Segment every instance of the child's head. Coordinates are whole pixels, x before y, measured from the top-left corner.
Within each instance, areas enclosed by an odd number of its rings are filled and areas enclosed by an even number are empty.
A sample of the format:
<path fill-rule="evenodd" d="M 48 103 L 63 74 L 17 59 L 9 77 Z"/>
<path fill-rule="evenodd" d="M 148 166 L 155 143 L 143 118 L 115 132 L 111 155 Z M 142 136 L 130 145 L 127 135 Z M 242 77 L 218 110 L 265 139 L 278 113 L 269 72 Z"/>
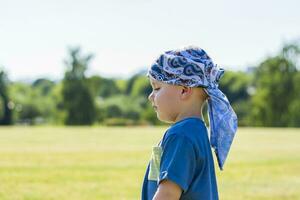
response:
<path fill-rule="evenodd" d="M 202 117 L 202 108 L 203 104 L 208 97 L 206 93 L 203 88 L 199 87 L 189 87 L 178 85 L 174 85 L 162 82 L 150 77 L 149 79 L 153 90 L 152 91 L 148 98 L 157 113 L 157 117 L 162 121 L 169 122 L 175 122 L 186 116 L 195 116 Z"/>
<path fill-rule="evenodd" d="M 157 115 L 160 120 L 168 122 L 174 122 L 186 117 L 196 116 L 201 117 L 201 113 L 203 102 L 208 98 L 208 104 L 210 131 L 210 141 L 212 146 L 215 150 L 220 168 L 222 168 L 237 128 L 237 117 L 232 108 L 227 98 L 218 88 L 218 83 L 225 70 L 217 67 L 203 49 L 195 47 L 188 47 L 186 48 L 173 51 L 168 51 L 159 56 L 150 68 L 147 75 L 150 79 L 151 84 L 153 88 L 153 92 L 149 95 L 149 99 L 157 112 Z"/>
<path fill-rule="evenodd" d="M 182 118 L 191 116 L 202 117 L 202 110 L 203 104 L 208 97 L 208 96 L 204 88 L 207 87 L 207 81 L 204 73 L 206 73 L 214 66 L 211 60 L 203 50 L 193 47 L 188 47 L 188 48 L 172 51 L 168 51 L 161 55 L 151 67 L 148 72 L 148 76 L 153 89 L 152 93 L 148 97 L 152 105 L 157 113 L 157 117 L 162 121 L 169 122 L 176 122 Z"/>

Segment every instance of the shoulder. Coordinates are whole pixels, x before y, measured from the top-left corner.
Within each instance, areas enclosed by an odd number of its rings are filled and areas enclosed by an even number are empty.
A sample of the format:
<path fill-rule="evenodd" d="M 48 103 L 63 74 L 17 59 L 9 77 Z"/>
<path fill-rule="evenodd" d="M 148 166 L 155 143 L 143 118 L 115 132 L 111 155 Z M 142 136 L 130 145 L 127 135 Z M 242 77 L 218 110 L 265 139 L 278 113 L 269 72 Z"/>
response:
<path fill-rule="evenodd" d="M 203 136 L 207 135 L 207 129 L 204 122 L 201 119 L 197 118 L 187 118 L 173 124 L 167 131 L 166 134 L 166 138 L 171 137 L 176 137 L 174 136 L 181 137 L 179 136 L 184 137 L 190 140 L 194 140 L 195 138 L 196 137 Z"/>
<path fill-rule="evenodd" d="M 182 147 L 194 149 L 196 153 L 200 155 L 204 155 L 210 148 L 207 129 L 204 122 L 200 119 L 196 118 L 189 118 L 182 120 L 177 123 L 173 124 L 167 131 L 162 141 L 162 148 L 164 149 L 168 146 L 182 146 Z"/>

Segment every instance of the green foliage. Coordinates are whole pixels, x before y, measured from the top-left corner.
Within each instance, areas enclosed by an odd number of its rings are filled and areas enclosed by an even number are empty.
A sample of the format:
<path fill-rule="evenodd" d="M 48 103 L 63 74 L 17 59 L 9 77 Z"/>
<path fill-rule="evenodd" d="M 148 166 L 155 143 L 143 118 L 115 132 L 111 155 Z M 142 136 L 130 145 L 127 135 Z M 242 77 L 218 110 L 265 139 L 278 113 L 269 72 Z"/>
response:
<path fill-rule="evenodd" d="M 31 102 L 27 102 L 23 104 L 22 105 L 20 114 L 19 112 L 19 117 L 18 117 L 20 121 L 19 122 L 27 123 L 31 124 L 35 124 L 36 119 L 40 116 L 42 115 L 42 113 L 41 108 L 35 105 L 35 104 Z"/>
<path fill-rule="evenodd" d="M 93 123 L 96 117 L 95 106 L 93 97 L 91 92 L 88 86 L 87 81 L 84 74 L 88 66 L 88 64 L 92 57 L 92 55 L 88 55 L 83 57 L 80 54 L 80 48 L 75 48 L 69 50 L 70 56 L 70 60 L 66 62 L 66 63 L 69 68 L 65 74 L 63 82 L 62 97 L 63 95 L 63 105 L 66 111 L 66 115 L 65 124 L 70 125 L 89 125 Z"/>
<path fill-rule="evenodd" d="M 152 90 L 149 81 L 143 72 L 137 73 L 127 80 L 121 79 L 106 78 L 96 75 L 86 78 L 85 73 L 93 56 L 89 54 L 82 56 L 80 48 L 74 48 L 69 51 L 69 57 L 66 62 L 67 68 L 63 81 L 56 82 L 43 78 L 39 78 L 32 83 L 14 82 L 9 82 L 4 72 L 0 70 L 0 124 L 22 123 L 31 124 L 39 124 L 43 123 L 54 124 L 81 125 L 89 125 L 95 123 L 109 125 L 164 124 L 157 119 L 156 113 L 147 99 Z M 226 94 L 238 116 L 239 126 L 300 126 L 300 74 L 299 70 L 300 56 L 300 44 L 296 42 L 285 45 L 279 53 L 262 61 L 253 72 L 241 72 L 227 71 L 220 82 L 220 89 Z"/>
<path fill-rule="evenodd" d="M 45 123 L 51 121 L 55 112 L 55 102 L 52 95 L 52 90 L 48 92 L 50 94 L 45 95 L 44 91 L 39 87 L 35 87 L 30 84 L 18 82 L 15 82 L 9 86 L 10 91 L 12 96 L 11 97 L 11 101 L 14 106 L 14 121 L 17 123 L 33 124 L 40 123 Z"/>
<path fill-rule="evenodd" d="M 293 80 L 294 86 L 294 97 L 290 104 L 288 105 L 289 121 L 289 126 L 296 127 L 300 127 L 300 72 L 298 71 L 295 75 Z"/>
<path fill-rule="evenodd" d="M 63 101 L 64 99 L 63 105 L 67 112 L 67 115 L 65 120 L 65 124 L 68 125 L 89 125 L 93 123 L 95 119 L 95 108 L 94 101 L 91 94 L 89 90 L 86 86 L 83 81 L 79 80 L 74 80 L 72 81 L 65 81 L 63 84 Z"/>
<path fill-rule="evenodd" d="M 149 97 L 147 96 L 151 93 L 152 89 L 148 79 L 144 75 L 140 75 L 135 78 L 131 88 L 130 95 L 134 97 L 140 96 Z"/>
<path fill-rule="evenodd" d="M 88 77 L 87 82 L 88 86 L 90 90 L 91 90 L 94 97 L 99 96 L 106 98 L 110 97 L 114 95 L 120 94 L 120 90 L 116 84 L 115 80 L 111 79 L 103 78 L 99 76 L 93 76 L 89 78 Z"/>
<path fill-rule="evenodd" d="M 10 104 L 7 87 L 8 83 L 8 80 L 6 74 L 3 70 L 0 69 L 0 106 L 1 106 L 0 111 L 0 125 L 11 125 L 12 123 L 12 113 L 11 109 L 13 109 L 9 106 Z"/>
<path fill-rule="evenodd" d="M 4 115 L 4 107 L 5 103 L 4 105 L 2 98 L 0 98 L 0 119 L 2 119 Z"/>
<path fill-rule="evenodd" d="M 118 79 L 116 80 L 115 81 L 116 85 L 121 94 L 125 94 L 125 92 L 127 88 L 126 89 L 127 85 L 127 80 L 125 79 Z"/>
<path fill-rule="evenodd" d="M 98 112 L 101 113 L 101 119 L 98 120 L 101 121 L 106 118 L 119 118 L 121 117 L 138 121 L 140 117 L 140 113 L 142 113 L 142 106 L 145 100 L 141 97 L 136 98 L 130 97 L 123 95 L 119 95 L 103 100 L 100 99 L 97 105 L 98 105 L 99 109 Z"/>
<path fill-rule="evenodd" d="M 86 55 L 88 56 L 81 56 L 81 51 L 80 47 L 75 47 L 77 48 L 71 48 L 69 49 L 69 53 L 70 55 L 69 60 L 65 60 L 65 63 L 67 67 L 67 71 L 65 75 L 65 79 L 70 80 L 80 80 L 85 79 L 85 73 L 88 67 L 88 63 L 90 62 L 93 57 L 93 55 L 91 54 Z"/>
<path fill-rule="evenodd" d="M 282 53 L 278 55 L 273 57 L 268 58 L 259 65 L 256 71 L 254 83 L 256 88 L 256 92 L 252 99 L 252 106 L 253 108 L 251 113 L 252 121 L 254 125 L 266 126 L 274 126 L 278 127 L 291 125 L 291 124 L 295 125 L 300 126 L 300 124 L 295 123 L 295 119 L 291 121 L 291 116 L 297 116 L 299 112 L 298 105 L 295 101 L 299 95 L 299 91 L 296 87 L 299 83 L 297 78 L 299 73 L 297 70 L 294 60 L 290 59 L 291 55 L 289 52 L 289 48 L 293 48 L 288 45 L 282 49 Z"/>
<path fill-rule="evenodd" d="M 51 92 L 52 101 L 54 104 L 53 113 L 52 111 L 51 119 L 50 123 L 55 124 L 64 124 L 65 119 L 67 114 L 65 108 L 64 110 L 64 105 L 62 92 L 63 88 L 63 82 L 58 82 L 53 88 Z"/>
<path fill-rule="evenodd" d="M 125 92 L 126 95 L 130 95 L 135 81 L 139 76 L 139 74 L 136 74 L 132 76 L 127 82 L 127 86 Z"/>
<path fill-rule="evenodd" d="M 48 95 L 52 92 L 51 91 L 55 85 L 56 84 L 52 81 L 44 78 L 40 78 L 40 79 L 35 80 L 32 84 L 33 87 L 38 89 L 39 90 L 40 90 L 41 95 L 44 96 Z"/>
<path fill-rule="evenodd" d="M 243 101 L 248 99 L 249 98 L 248 89 L 251 83 L 252 78 L 250 74 L 242 72 L 226 71 L 224 77 L 221 78 L 219 88 L 225 93 L 229 100 L 232 104 L 238 101 Z"/>

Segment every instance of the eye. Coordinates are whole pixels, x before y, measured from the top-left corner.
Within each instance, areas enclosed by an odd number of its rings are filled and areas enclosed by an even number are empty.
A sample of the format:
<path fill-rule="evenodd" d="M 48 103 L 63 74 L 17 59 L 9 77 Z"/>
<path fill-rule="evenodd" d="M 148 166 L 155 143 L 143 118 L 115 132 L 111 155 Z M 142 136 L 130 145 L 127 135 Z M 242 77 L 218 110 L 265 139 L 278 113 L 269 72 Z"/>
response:
<path fill-rule="evenodd" d="M 161 88 L 154 88 L 155 91 L 157 91 Z"/>

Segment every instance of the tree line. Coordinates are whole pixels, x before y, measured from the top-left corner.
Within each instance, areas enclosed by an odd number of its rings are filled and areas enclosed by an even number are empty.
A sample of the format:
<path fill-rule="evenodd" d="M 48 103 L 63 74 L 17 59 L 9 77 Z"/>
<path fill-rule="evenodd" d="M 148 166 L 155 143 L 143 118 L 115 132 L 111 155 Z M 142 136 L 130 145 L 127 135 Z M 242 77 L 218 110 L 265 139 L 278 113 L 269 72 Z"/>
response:
<path fill-rule="evenodd" d="M 9 81 L 5 71 L 0 69 L 0 125 L 25 124 L 49 124 L 82 125 L 102 124 L 107 125 L 133 125 L 160 124 L 152 107 L 147 98 L 152 89 L 145 75 L 146 70 L 136 74 L 127 79 L 104 78 L 98 75 L 87 77 L 85 73 L 93 56 L 92 54 L 83 55 L 82 50 L 78 47 L 69 49 L 69 56 L 65 62 L 66 70 L 63 80 L 55 82 L 45 78 L 40 78 L 30 83 Z M 299 69 L 300 47 L 299 43 L 295 42 L 284 45 L 277 54 L 266 58 L 259 64 L 245 71 L 226 71 L 220 82 L 220 89 L 226 94 L 238 116 L 240 126 L 294 127 L 300 127 L 300 74 Z"/>

